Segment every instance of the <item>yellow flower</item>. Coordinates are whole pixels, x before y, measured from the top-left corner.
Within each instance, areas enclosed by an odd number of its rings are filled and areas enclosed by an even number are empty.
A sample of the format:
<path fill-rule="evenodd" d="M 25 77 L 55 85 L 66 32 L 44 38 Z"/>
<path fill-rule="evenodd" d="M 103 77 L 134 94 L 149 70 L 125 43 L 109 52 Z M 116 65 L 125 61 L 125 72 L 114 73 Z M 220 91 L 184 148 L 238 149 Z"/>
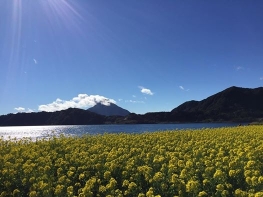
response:
<path fill-rule="evenodd" d="M 104 171 L 104 178 L 107 180 L 109 180 L 111 176 L 111 172 L 110 171 L 106 171 L 105 173 Z"/>
<path fill-rule="evenodd" d="M 70 171 L 67 172 L 68 177 L 72 177 L 74 174 L 74 172 Z"/>
<path fill-rule="evenodd" d="M 73 186 L 69 186 L 68 188 L 67 186 L 67 194 L 69 195 L 73 195 Z"/>
<path fill-rule="evenodd" d="M 82 172 L 79 176 L 79 180 L 83 180 L 85 178 L 85 174 L 83 173 Z"/>
<path fill-rule="evenodd" d="M 199 192 L 200 186 L 199 182 L 197 181 L 191 180 L 187 182 L 186 187 L 186 191 L 190 193 L 197 194 Z"/>
<path fill-rule="evenodd" d="M 20 192 L 20 190 L 19 189 L 15 189 L 13 192 L 13 196 L 19 196 Z"/>
<path fill-rule="evenodd" d="M 55 193 L 54 191 L 55 195 L 61 195 L 64 188 L 64 186 L 62 185 L 57 185 L 55 188 Z"/>
<path fill-rule="evenodd" d="M 37 196 L 37 192 L 36 191 L 32 191 L 29 193 L 29 197 L 36 197 Z"/>
<path fill-rule="evenodd" d="M 198 197 L 207 197 L 208 195 L 205 191 L 201 191 L 200 193 L 199 191 Z"/>

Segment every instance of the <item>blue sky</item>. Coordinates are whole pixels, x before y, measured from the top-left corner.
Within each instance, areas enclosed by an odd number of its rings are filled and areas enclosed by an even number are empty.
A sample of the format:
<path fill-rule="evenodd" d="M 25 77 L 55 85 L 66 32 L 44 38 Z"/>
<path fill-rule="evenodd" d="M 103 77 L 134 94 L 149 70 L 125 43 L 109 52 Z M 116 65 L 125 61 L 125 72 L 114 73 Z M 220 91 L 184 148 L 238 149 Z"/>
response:
<path fill-rule="evenodd" d="M 0 9 L 0 115 L 9 113 L 24 112 L 52 111 L 75 107 L 87 109 L 99 101 L 105 104 L 112 102 L 132 112 L 141 113 L 160 111 L 169 111 L 186 101 L 193 100 L 202 100 L 209 96 L 232 86 L 251 88 L 262 87 L 263 80 L 263 1 L 225 0 L 218 1 L 198 0 L 188 0 L 184 1 L 170 0 L 165 1 L 157 0 L 128 1 L 118 0 L 55 0 L 0 0 Z"/>

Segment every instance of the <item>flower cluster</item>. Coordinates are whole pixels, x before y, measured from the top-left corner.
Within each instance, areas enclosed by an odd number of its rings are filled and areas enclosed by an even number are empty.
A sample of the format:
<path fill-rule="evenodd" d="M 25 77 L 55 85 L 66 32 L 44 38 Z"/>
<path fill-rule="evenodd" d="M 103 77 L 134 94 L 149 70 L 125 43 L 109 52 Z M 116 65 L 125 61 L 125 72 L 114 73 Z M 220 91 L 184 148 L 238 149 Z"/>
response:
<path fill-rule="evenodd" d="M 61 136 L 35 141 L 24 139 L 15 141 L 0 139 L 0 196 L 28 196 L 32 197 L 43 196 L 73 197 L 78 196 L 82 197 L 105 196 L 149 197 L 158 196 L 203 196 L 253 196 L 258 197 L 263 196 L 263 126 L 245 126 L 244 127 L 209 129 L 164 131 L 139 134 L 108 134 L 92 136 L 72 137 Z"/>

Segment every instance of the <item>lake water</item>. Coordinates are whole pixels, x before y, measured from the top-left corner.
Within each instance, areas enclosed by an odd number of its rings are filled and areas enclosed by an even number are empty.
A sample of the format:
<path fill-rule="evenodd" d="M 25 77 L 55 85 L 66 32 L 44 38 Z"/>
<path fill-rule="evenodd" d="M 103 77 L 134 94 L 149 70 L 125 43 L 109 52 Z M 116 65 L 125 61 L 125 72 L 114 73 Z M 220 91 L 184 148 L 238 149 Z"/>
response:
<path fill-rule="evenodd" d="M 67 126 L 69 125 L 59 126 L 27 126 L 5 127 L 0 127 L 0 135 L 4 140 L 9 138 L 13 139 L 15 138 L 19 139 L 24 138 L 32 138 L 33 140 L 37 139 L 46 138 L 52 136 L 58 136 L 62 134 L 68 136 L 81 136 L 85 134 L 89 134 L 93 135 L 107 133 L 138 133 L 160 131 L 171 130 L 192 129 L 209 128 L 230 127 L 237 126 L 239 123 L 192 123 L 188 124 L 146 124 L 110 125 L 73 125 Z"/>

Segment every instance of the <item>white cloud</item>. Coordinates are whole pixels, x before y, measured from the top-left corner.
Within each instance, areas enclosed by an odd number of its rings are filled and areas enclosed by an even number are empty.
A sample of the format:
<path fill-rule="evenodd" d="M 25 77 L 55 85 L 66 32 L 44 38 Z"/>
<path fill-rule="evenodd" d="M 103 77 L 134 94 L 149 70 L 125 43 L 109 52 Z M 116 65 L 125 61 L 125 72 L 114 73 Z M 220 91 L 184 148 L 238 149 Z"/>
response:
<path fill-rule="evenodd" d="M 141 86 L 138 87 L 140 88 L 142 93 L 145 94 L 149 95 L 153 95 L 153 92 L 149 89 L 145 88 Z"/>
<path fill-rule="evenodd" d="M 242 70 L 245 68 L 243 67 L 240 66 L 236 67 L 236 69 L 237 71 Z"/>
<path fill-rule="evenodd" d="M 35 59 L 33 59 L 34 63 L 37 64 L 38 64 L 37 60 Z"/>
<path fill-rule="evenodd" d="M 29 113 L 34 112 L 34 110 L 33 110 L 29 108 L 28 108 L 26 112 Z"/>
<path fill-rule="evenodd" d="M 110 105 L 110 103 L 114 103 L 115 105 L 116 101 L 115 100 L 104 97 L 105 96 L 95 95 L 79 94 L 78 96 L 68 101 L 59 99 L 59 98 L 55 101 L 51 103 L 43 105 L 40 105 L 38 108 L 39 111 L 42 111 L 51 112 L 63 110 L 70 108 L 85 108 L 93 106 L 97 104 L 98 103 L 100 103 L 104 105 Z"/>
<path fill-rule="evenodd" d="M 132 100 L 125 100 L 125 102 L 134 103 L 144 103 L 144 101 Z"/>
<path fill-rule="evenodd" d="M 136 95 L 132 95 L 133 98 L 136 98 Z"/>
<path fill-rule="evenodd" d="M 17 110 L 15 111 L 21 112 L 25 111 L 25 108 L 21 107 L 18 107 L 13 109 Z"/>
<path fill-rule="evenodd" d="M 186 89 L 182 86 L 179 86 L 180 89 L 184 91 L 189 91 L 191 89 Z"/>
<path fill-rule="evenodd" d="M 263 80 L 263 77 L 260 77 L 260 80 Z"/>
<path fill-rule="evenodd" d="M 21 112 L 30 113 L 35 111 L 29 108 L 27 110 L 23 107 L 18 107 L 13 109 L 16 110 L 17 112 Z"/>

